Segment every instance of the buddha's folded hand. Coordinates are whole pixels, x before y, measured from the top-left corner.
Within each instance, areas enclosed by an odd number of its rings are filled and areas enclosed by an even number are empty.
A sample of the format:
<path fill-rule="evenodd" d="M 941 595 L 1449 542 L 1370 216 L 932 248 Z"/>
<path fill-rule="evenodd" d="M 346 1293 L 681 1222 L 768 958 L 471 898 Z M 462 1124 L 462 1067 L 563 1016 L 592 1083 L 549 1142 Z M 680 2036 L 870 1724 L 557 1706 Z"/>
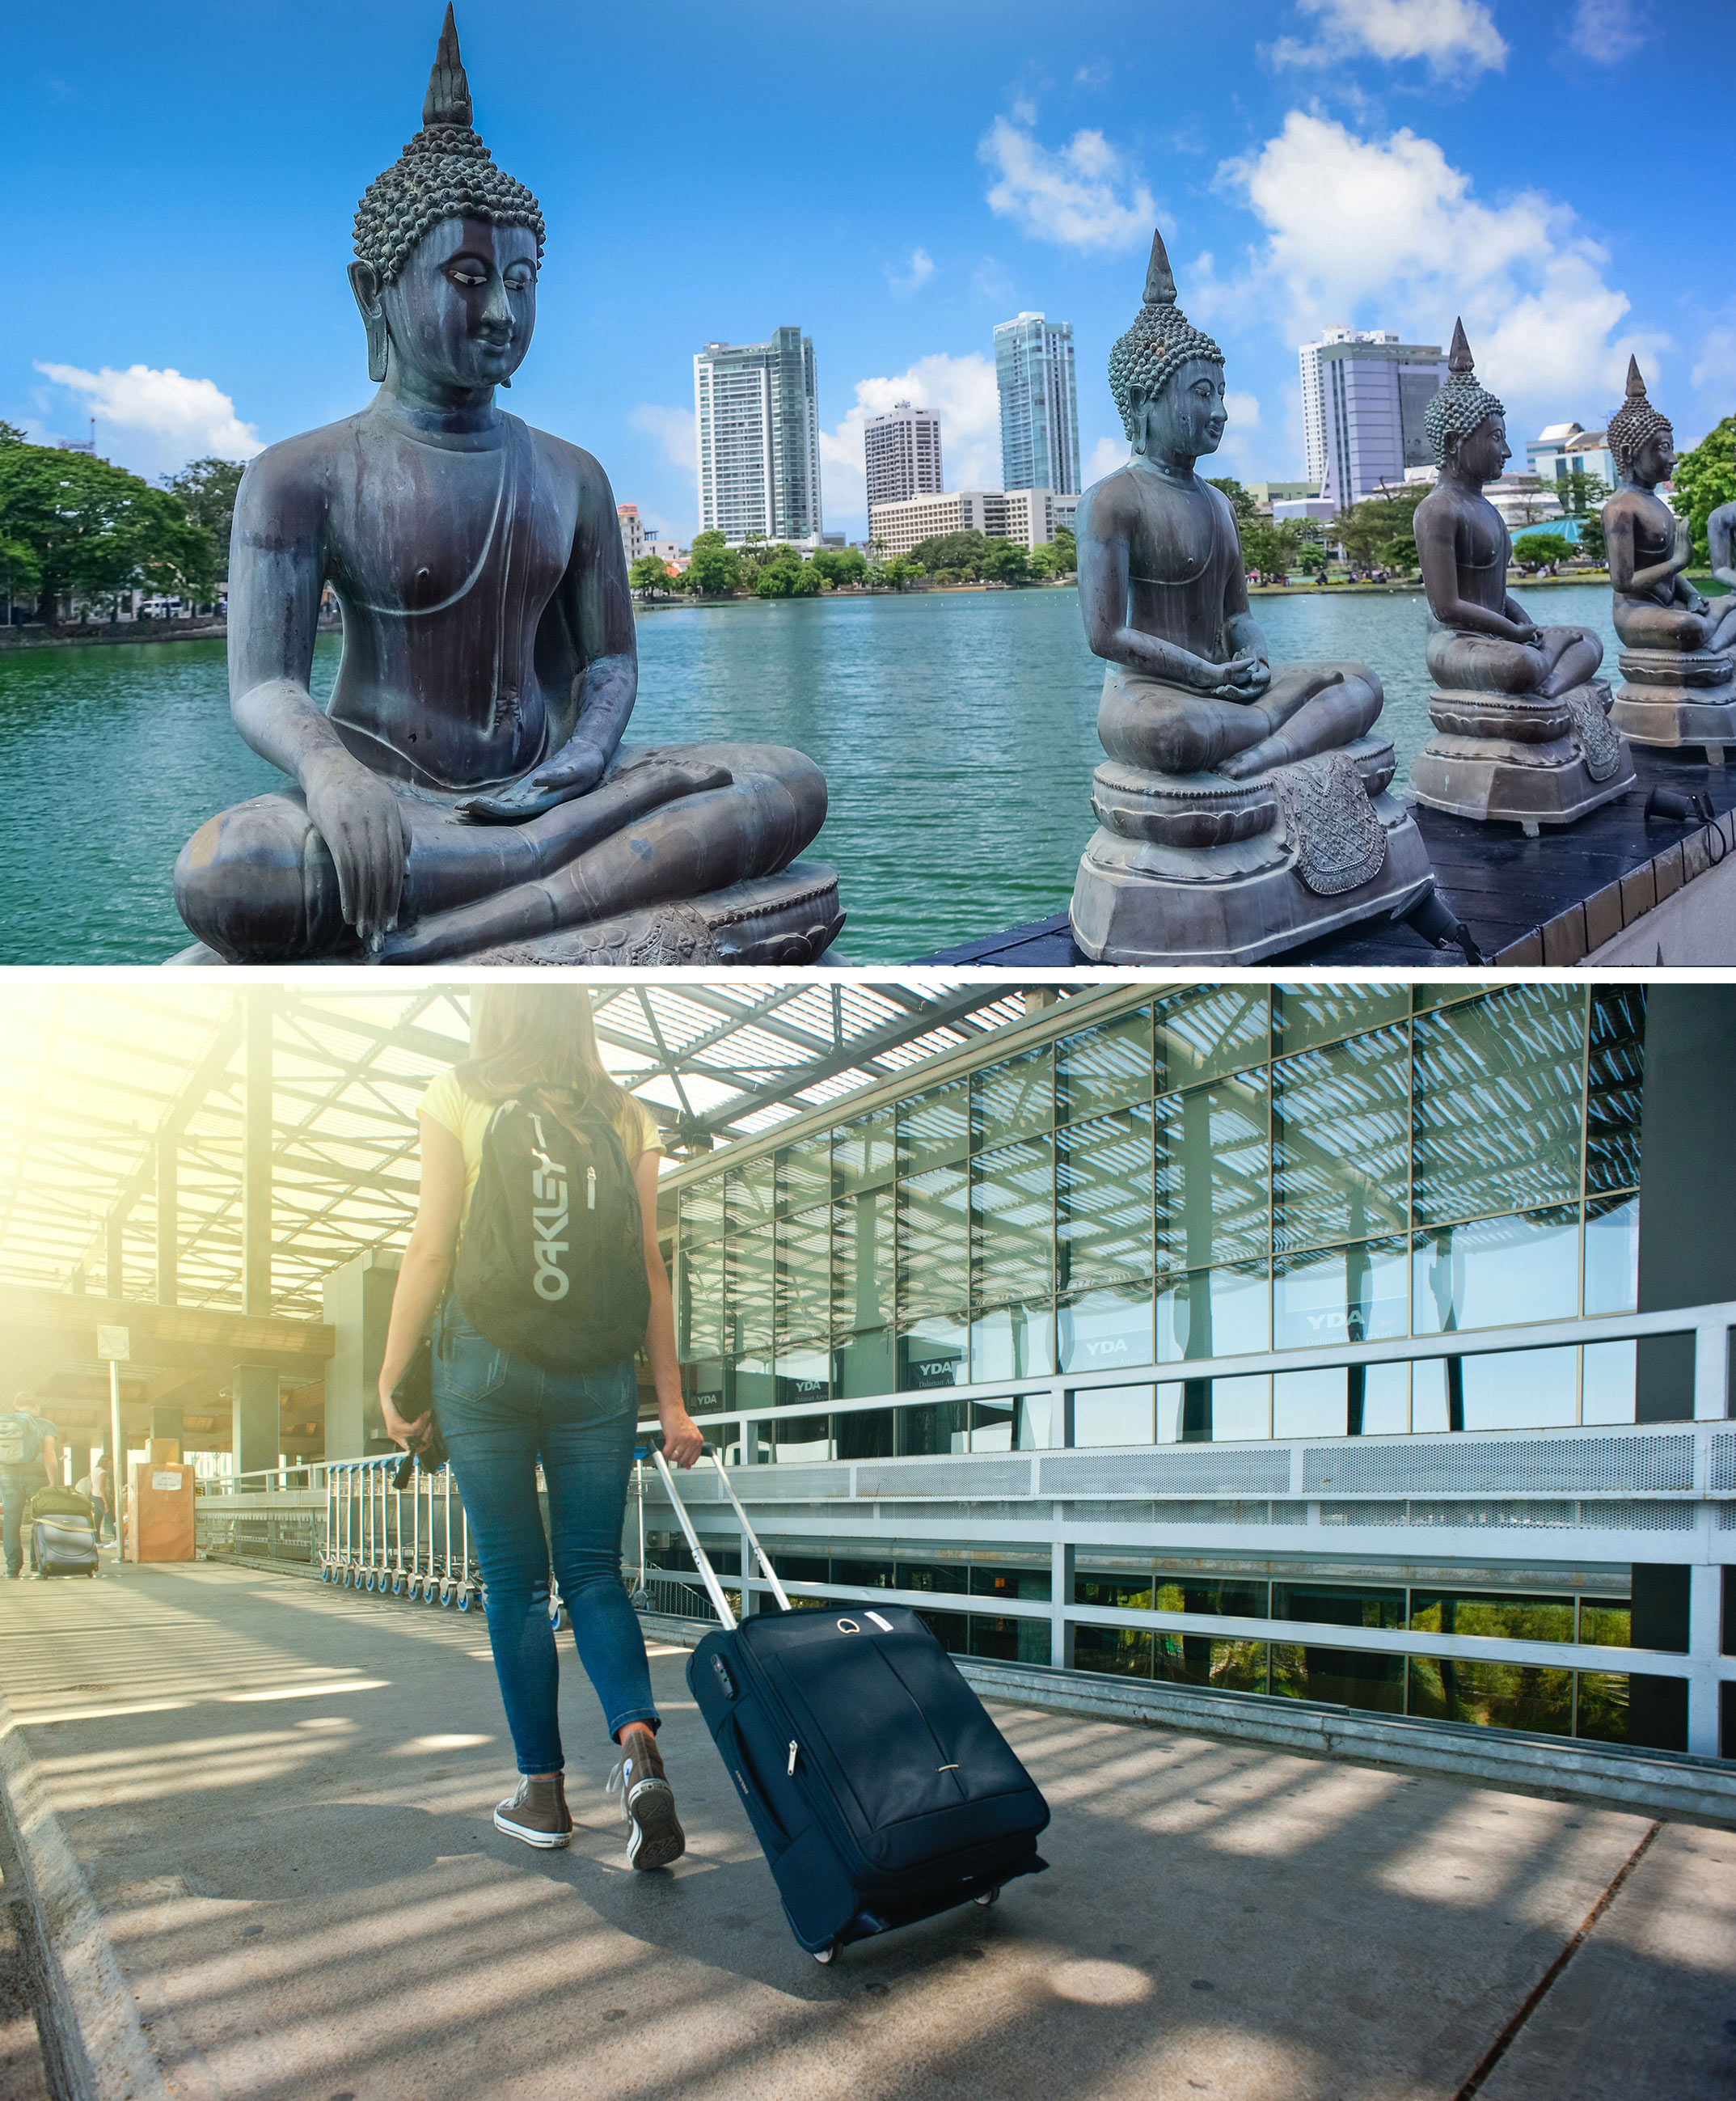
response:
<path fill-rule="evenodd" d="M 344 751 L 327 752 L 305 768 L 303 779 L 309 816 L 330 854 L 336 869 L 342 918 L 368 949 L 378 948 L 397 922 L 409 843 L 409 829 L 402 805 L 389 784 Z"/>

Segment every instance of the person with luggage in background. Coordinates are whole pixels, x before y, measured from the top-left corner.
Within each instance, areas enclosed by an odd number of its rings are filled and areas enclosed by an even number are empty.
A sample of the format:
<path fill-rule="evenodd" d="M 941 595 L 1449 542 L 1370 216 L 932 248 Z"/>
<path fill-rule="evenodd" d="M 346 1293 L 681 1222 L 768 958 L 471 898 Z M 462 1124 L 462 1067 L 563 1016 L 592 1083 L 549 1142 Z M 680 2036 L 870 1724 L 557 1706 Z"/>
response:
<path fill-rule="evenodd" d="M 58 1485 L 60 1467 L 55 1426 L 42 1417 L 39 1403 L 29 1396 L 19 1396 L 11 1412 L 0 1416 L 0 1529 L 7 1580 L 19 1580 L 24 1559 L 21 1530 L 27 1506 L 36 1490 L 46 1484 Z"/>
<path fill-rule="evenodd" d="M 582 985 L 491 986 L 472 993 L 470 1055 L 431 1084 L 420 1105 L 421 1182 L 418 1211 L 398 1276 L 378 1387 L 385 1428 L 394 1441 L 436 1462 L 442 1440 L 478 1550 L 492 1652 L 521 1780 L 516 1793 L 495 1809 L 496 1828 L 540 1848 L 566 1846 L 571 1835 L 558 1716 L 558 1656 L 549 1613 L 550 1557 L 585 1669 L 621 1756 L 609 1783 L 621 1792 L 630 1866 L 649 1870 L 678 1859 L 686 1843 L 655 1737 L 658 1727 L 642 1629 L 620 1579 L 620 1539 L 638 1416 L 635 1356 L 643 1347 L 649 1363 L 669 1461 L 691 1466 L 704 1443 L 682 1400 L 670 1293 L 655 1232 L 660 1135 L 650 1113 L 604 1072 Z M 433 1320 L 432 1412 L 405 1418 L 398 1391 Z M 546 1538 L 537 1493 L 539 1458 L 547 1492 L 549 1528 Z"/>

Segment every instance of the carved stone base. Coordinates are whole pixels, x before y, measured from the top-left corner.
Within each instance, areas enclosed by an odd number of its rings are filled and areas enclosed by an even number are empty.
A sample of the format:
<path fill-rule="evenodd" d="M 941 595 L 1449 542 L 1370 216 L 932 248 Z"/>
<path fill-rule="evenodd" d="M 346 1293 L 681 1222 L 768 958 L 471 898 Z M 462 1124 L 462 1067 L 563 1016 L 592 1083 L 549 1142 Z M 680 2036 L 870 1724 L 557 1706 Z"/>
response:
<path fill-rule="evenodd" d="M 1243 783 L 1213 774 L 1185 776 L 1149 775 L 1110 761 L 1097 769 L 1093 802 L 1100 825 L 1081 859 L 1069 914 L 1076 943 L 1093 962 L 1160 967 L 1251 965 L 1363 918 L 1403 917 L 1433 884 L 1425 848 L 1410 813 L 1385 790 L 1394 772 L 1391 743 L 1372 735 L 1334 755 Z"/>
<path fill-rule="evenodd" d="M 696 900 L 670 902 L 519 943 L 498 944 L 449 960 L 457 966 L 573 966 L 650 969 L 811 965 L 819 961 L 843 926 L 835 870 L 825 864 L 797 860 L 780 874 L 746 880 Z M 223 959 L 204 944 L 197 944 L 169 959 L 175 964 L 222 964 Z M 329 960 L 350 965 L 364 959 L 354 953 Z"/>
<path fill-rule="evenodd" d="M 1622 650 L 1619 661 L 1625 682 L 1616 693 L 1610 721 L 1633 742 L 1668 749 L 1703 745 L 1710 763 L 1722 764 L 1725 745 L 1736 745 L 1736 659 L 1728 652 L 1675 652 L 1645 650 Z"/>
<path fill-rule="evenodd" d="M 1563 827 L 1624 794 L 1635 784 L 1632 755 L 1606 718 L 1609 692 L 1599 681 L 1551 700 L 1444 689 L 1431 696 L 1430 713 L 1436 731 L 1412 766 L 1411 786 L 1419 803 L 1474 821 L 1512 821 L 1535 837 L 1544 825 Z"/>

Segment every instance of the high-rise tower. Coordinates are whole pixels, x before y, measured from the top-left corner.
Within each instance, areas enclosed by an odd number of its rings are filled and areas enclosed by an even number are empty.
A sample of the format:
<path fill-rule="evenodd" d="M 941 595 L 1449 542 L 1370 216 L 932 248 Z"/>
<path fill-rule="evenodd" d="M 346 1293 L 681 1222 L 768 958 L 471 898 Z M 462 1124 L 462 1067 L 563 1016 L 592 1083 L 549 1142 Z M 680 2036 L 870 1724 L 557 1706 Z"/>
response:
<path fill-rule="evenodd" d="M 1361 501 L 1382 484 L 1402 482 L 1406 467 L 1429 465 L 1433 457 L 1424 427 L 1424 411 L 1447 376 L 1445 356 L 1440 347 L 1402 343 L 1393 332 L 1327 329 L 1319 342 L 1299 347 L 1308 475 L 1342 506 Z"/>
<path fill-rule="evenodd" d="M 767 343 L 743 346 L 710 343 L 694 358 L 698 490 L 700 530 L 721 530 L 732 544 L 757 534 L 772 540 L 816 540 L 823 527 L 815 360 L 812 343 L 796 325 L 778 328 Z"/>
<path fill-rule="evenodd" d="M 995 329 L 994 336 L 1001 429 L 1004 488 L 1078 493 L 1080 489 L 1080 453 L 1072 328 L 1069 323 L 1049 323 L 1041 313 L 1025 312 Z"/>
<path fill-rule="evenodd" d="M 940 493 L 943 487 L 939 419 L 932 412 L 900 401 L 891 410 L 869 417 L 864 429 L 868 501 L 870 506 Z"/>

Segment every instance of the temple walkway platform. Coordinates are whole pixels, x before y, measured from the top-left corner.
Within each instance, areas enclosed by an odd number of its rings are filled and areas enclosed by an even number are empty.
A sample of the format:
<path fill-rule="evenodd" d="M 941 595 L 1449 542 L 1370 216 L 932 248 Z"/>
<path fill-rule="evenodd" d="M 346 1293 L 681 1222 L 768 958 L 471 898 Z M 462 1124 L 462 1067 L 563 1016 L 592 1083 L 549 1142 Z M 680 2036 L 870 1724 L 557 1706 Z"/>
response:
<path fill-rule="evenodd" d="M 576 1837 L 566 1852 L 534 1853 L 491 1827 L 513 1769 L 481 1618 L 213 1563 L 109 1571 L 99 1579 L 0 1587 L 0 1679 L 30 1771 L 88 1885 L 168 2092 L 179 2101 L 429 2101 L 600 2094 L 638 2101 L 1610 2101 L 1726 2096 L 1736 2085 L 1736 1832 L 1188 1734 L 1003 1705 L 996 1717 L 1054 1805 L 1046 1875 L 1011 1887 L 1002 1901 L 851 1948 L 826 1969 L 797 1949 L 740 1808 L 686 1693 L 682 1651 L 658 1644 L 652 1668 L 691 1851 L 670 1873 L 628 1871 L 596 1703 L 563 1636 L 563 1708 Z"/>

